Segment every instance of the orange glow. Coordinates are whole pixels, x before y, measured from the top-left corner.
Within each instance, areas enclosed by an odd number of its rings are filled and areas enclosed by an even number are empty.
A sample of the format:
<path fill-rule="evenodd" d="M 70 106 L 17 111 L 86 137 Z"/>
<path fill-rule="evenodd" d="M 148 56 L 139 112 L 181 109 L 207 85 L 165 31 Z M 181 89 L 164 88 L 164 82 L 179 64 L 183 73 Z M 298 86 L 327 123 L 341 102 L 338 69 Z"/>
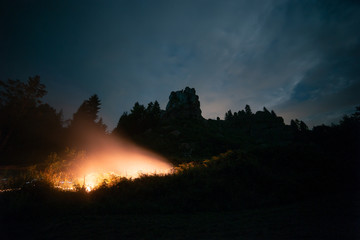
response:
<path fill-rule="evenodd" d="M 120 177 L 120 176 L 114 173 L 108 172 L 110 173 L 101 173 L 93 172 L 84 176 L 83 181 L 83 186 L 87 192 L 89 192 L 104 183 L 111 183 L 115 176 L 116 177 Z M 82 179 L 78 179 L 79 182 Z"/>
<path fill-rule="evenodd" d="M 81 158 L 72 160 L 72 166 L 61 173 L 57 172 L 51 176 L 53 182 L 55 187 L 65 190 L 74 190 L 79 187 L 83 188 L 87 191 L 90 191 L 98 187 L 104 183 L 109 184 L 115 179 L 121 177 L 132 178 L 136 178 L 143 174 L 165 174 L 170 173 L 173 166 L 164 158 L 151 152 L 141 148 L 127 141 L 123 140 L 114 139 L 108 136 L 97 138 L 97 144 Z"/>

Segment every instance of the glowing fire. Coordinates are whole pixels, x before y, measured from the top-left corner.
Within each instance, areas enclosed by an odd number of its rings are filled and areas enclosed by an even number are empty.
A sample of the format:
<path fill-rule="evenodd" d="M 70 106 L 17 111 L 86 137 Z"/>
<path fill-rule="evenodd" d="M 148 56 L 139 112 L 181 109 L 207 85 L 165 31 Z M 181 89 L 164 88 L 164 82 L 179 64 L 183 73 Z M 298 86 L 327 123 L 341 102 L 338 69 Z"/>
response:
<path fill-rule="evenodd" d="M 86 191 L 90 191 L 105 183 L 111 183 L 114 179 L 118 179 L 119 177 L 136 178 L 143 174 L 166 174 L 170 172 L 173 166 L 163 158 L 157 155 L 128 142 L 111 139 L 108 137 L 102 140 L 91 152 L 87 153 L 85 157 L 75 160 L 75 164 L 63 174 L 59 174 L 52 176 L 55 187 L 65 190 L 74 190 L 77 188 L 85 188 Z"/>

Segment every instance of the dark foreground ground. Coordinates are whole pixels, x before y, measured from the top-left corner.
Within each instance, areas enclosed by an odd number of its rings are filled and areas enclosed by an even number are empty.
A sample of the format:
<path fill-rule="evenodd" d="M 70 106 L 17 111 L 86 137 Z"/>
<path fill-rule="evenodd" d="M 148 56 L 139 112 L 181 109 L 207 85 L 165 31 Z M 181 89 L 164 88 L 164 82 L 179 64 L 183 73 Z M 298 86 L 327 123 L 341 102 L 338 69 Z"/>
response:
<path fill-rule="evenodd" d="M 136 239 L 360 239 L 360 198 L 343 196 L 338 195 L 331 198 L 327 197 L 284 206 L 261 209 L 255 209 L 238 212 L 212 212 L 165 214 L 81 215 L 70 215 L 58 217 L 30 216 L 21 216 L 9 219 L 1 219 L 0 239 Z"/>

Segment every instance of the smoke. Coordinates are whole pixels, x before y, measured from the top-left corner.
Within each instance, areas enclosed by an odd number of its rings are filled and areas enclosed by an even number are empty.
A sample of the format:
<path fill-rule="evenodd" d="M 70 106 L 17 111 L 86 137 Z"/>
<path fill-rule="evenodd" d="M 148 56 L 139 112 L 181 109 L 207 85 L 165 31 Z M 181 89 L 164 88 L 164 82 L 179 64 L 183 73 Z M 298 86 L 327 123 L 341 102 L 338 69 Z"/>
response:
<path fill-rule="evenodd" d="M 163 173 L 167 173 L 173 166 L 164 158 L 154 153 L 144 149 L 127 140 L 108 136 L 104 136 L 100 137 L 98 136 L 96 141 L 97 145 L 88 150 L 86 157 L 78 161 L 80 173 L 85 174 L 91 172 L 112 172 L 118 175 L 129 177 L 136 177 L 140 174 Z"/>
<path fill-rule="evenodd" d="M 74 189 L 74 185 L 77 184 L 84 187 L 89 191 L 95 188 L 104 182 L 109 180 L 113 176 L 118 176 L 130 178 L 134 178 L 138 177 L 142 174 L 163 174 L 170 173 L 173 166 L 163 157 L 150 151 L 138 146 L 122 137 L 109 135 L 95 128 L 87 128 L 86 131 L 81 132 L 77 130 L 78 138 L 82 140 L 77 146 L 82 146 L 81 150 L 84 150 L 84 154 L 81 154 L 74 158 L 66 171 L 65 178 L 54 178 L 55 186 L 64 189 Z"/>

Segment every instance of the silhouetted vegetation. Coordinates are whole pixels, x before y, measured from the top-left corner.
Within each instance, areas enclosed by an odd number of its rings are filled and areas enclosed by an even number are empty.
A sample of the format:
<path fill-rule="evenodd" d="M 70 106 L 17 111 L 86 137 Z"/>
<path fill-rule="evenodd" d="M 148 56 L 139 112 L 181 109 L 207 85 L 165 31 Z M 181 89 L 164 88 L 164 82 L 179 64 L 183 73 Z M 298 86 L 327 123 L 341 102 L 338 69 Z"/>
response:
<path fill-rule="evenodd" d="M 147 175 L 134 179 L 120 178 L 110 184 L 105 182 L 101 187 L 89 193 L 79 186 L 78 191 L 66 192 L 53 188 L 40 172 L 56 175 L 59 167 L 71 165 L 71 160 L 66 160 L 66 164 L 59 165 L 60 159 L 56 153 L 63 154 L 69 145 L 73 147 L 75 154 L 89 144 L 96 144 L 96 139 L 89 139 L 87 132 L 89 126 L 106 135 L 106 127 L 98 115 L 101 103 L 97 94 L 84 101 L 70 121 L 69 126 L 64 125 L 62 114 L 40 100 L 47 92 L 37 76 L 24 83 L 17 80 L 0 81 L 1 145 L 1 165 L 38 164 L 16 176 L 10 170 L 2 175 L 9 179 L 6 184 L 2 182 L 2 188 L 17 187 L 22 190 L 0 193 L 0 207 L 4 216 L 27 214 L 80 214 L 145 213 L 167 213 L 240 210 L 277 206 L 327 196 L 333 196 L 338 194 L 357 195 L 360 181 L 358 172 L 360 155 L 360 105 L 352 115 L 343 117 L 339 124 L 317 126 L 310 130 L 302 120 L 291 120 L 290 126 L 285 124 L 283 118 L 266 109 L 253 113 L 249 105 L 243 110 L 235 112 L 229 110 L 225 115 L 225 120 L 207 120 L 198 116 L 200 111 L 191 118 L 176 117 L 176 114 L 184 114 L 185 109 L 190 109 L 198 106 L 196 97 L 191 106 L 182 107 L 177 100 L 175 110 L 170 114 L 161 109 L 157 101 L 149 103 L 147 107 L 136 103 L 129 113 L 125 112 L 120 118 L 117 127 L 111 132 L 113 136 L 124 135 L 141 145 L 164 155 L 175 165 L 173 173 L 168 175 Z M 177 99 L 181 99 L 181 94 L 171 93 Z M 196 93 L 188 88 L 186 94 Z M 193 98 L 187 97 L 187 103 Z"/>
<path fill-rule="evenodd" d="M 161 111 L 159 103 L 157 101 L 153 102 L 150 102 L 146 108 L 142 105 L 136 102 L 130 113 L 124 112 L 120 119 L 116 128 L 114 131 L 120 134 L 122 133 L 130 136 L 135 134 L 144 133 L 145 131 L 158 126 L 161 116 Z"/>
<path fill-rule="evenodd" d="M 97 144 L 96 139 L 93 139 L 93 133 L 94 131 L 100 134 L 105 134 L 107 126 L 103 122 L 102 118 L 97 115 L 100 109 L 101 102 L 98 96 L 95 94 L 90 97 L 89 99 L 84 101 L 73 115 L 73 119 L 71 120 L 68 128 L 66 129 L 68 141 L 66 142 L 73 148 L 78 148 L 76 149 L 86 150 L 90 147 Z"/>
<path fill-rule="evenodd" d="M 44 85 L 40 83 L 40 76 L 35 76 L 24 83 L 18 80 L 0 81 L 0 160 L 2 164 L 38 163 L 46 158 L 49 153 L 61 150 L 62 145 L 61 141 L 63 138 L 63 124 L 62 113 L 57 111 L 47 104 L 42 102 L 42 97 L 47 93 Z"/>

